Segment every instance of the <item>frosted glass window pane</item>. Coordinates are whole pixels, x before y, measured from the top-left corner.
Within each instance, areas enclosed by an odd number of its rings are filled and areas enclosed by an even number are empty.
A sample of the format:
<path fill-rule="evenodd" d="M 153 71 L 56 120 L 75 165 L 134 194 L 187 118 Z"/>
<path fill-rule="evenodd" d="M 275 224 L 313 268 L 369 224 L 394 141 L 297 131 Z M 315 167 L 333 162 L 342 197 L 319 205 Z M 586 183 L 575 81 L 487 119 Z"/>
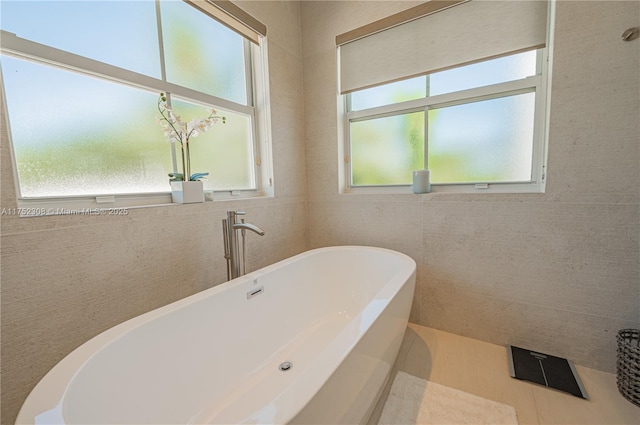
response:
<path fill-rule="evenodd" d="M 203 181 L 205 189 L 222 190 L 229 190 L 256 189 L 254 170 L 253 143 L 251 117 L 227 111 L 218 110 L 218 115 L 226 117 L 226 121 L 224 125 L 221 120 L 206 132 L 190 140 L 191 173 L 207 172 L 211 174 Z M 186 122 L 193 119 L 200 120 L 206 118 L 209 114 L 209 108 L 174 99 L 172 105 L 175 112 Z"/>
<path fill-rule="evenodd" d="M 426 96 L 426 76 L 422 76 L 414 78 L 396 82 L 351 93 L 351 111 L 360 110 L 422 98 Z"/>
<path fill-rule="evenodd" d="M 536 66 L 537 52 L 536 50 L 495 59 L 448 70 L 431 74 L 429 83 L 430 95 L 435 95 L 447 93 L 525 78 L 536 74 Z"/>
<path fill-rule="evenodd" d="M 88 195 L 146 192 L 166 192 L 170 190 L 167 173 L 172 172 L 170 146 L 164 141 L 155 121 L 157 93 L 144 91 L 86 76 L 9 57 L 2 55 L 2 69 L 13 143 L 22 197 Z"/>
<path fill-rule="evenodd" d="M 535 93 L 528 93 L 519 95 L 431 110 L 428 114 L 428 165 L 431 170 L 432 183 L 512 182 L 517 181 L 531 181 L 531 176 Z"/>
<path fill-rule="evenodd" d="M 167 77 L 168 81 L 238 103 L 246 105 L 247 100 L 243 37 L 182 1 L 161 2 L 162 25 Z"/>
<path fill-rule="evenodd" d="M 160 65 L 155 6 L 154 0 L 121 1 L 117 0 L 83 1 L 10 1 L 2 0 L 1 25 L 3 29 L 23 38 L 160 79 Z"/>
<path fill-rule="evenodd" d="M 411 183 L 413 170 L 424 168 L 424 111 L 406 114 L 355 122 L 351 122 L 351 149 L 352 185 L 398 185 Z"/>

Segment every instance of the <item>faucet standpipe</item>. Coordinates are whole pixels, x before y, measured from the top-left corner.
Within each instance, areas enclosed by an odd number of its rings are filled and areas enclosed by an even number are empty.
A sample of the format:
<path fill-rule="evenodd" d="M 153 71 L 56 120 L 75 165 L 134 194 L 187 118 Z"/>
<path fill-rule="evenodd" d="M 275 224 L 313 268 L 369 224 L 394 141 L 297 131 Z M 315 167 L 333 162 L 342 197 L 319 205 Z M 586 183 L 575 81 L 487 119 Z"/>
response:
<path fill-rule="evenodd" d="M 227 211 L 227 218 L 222 220 L 225 258 L 227 262 L 227 273 L 228 281 L 245 274 L 246 252 L 246 242 L 245 235 L 247 229 L 261 236 L 264 236 L 264 231 L 257 226 L 250 223 L 246 223 L 243 218 L 239 224 L 237 221 L 237 215 L 246 215 L 241 211 Z M 242 257 L 240 254 L 237 231 L 240 230 L 242 239 Z"/>

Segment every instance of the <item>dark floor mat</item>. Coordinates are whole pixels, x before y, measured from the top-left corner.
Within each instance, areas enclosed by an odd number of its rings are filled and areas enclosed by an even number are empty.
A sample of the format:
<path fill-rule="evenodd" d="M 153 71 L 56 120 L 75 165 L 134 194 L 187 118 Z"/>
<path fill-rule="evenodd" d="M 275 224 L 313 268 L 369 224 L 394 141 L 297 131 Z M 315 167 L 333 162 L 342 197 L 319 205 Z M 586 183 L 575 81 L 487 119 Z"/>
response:
<path fill-rule="evenodd" d="M 507 348 L 509 356 L 510 368 L 511 376 L 517 379 L 533 382 L 544 386 L 562 391 L 587 400 L 588 396 L 574 367 L 572 362 L 566 359 L 545 354 L 509 345 Z"/>

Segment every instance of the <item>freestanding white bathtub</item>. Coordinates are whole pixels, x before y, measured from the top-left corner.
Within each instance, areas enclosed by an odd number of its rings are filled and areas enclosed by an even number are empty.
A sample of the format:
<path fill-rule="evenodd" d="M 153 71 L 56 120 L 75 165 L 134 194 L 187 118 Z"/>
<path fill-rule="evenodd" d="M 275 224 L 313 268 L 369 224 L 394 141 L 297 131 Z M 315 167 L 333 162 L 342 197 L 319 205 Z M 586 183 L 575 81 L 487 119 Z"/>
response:
<path fill-rule="evenodd" d="M 415 285 L 415 262 L 406 255 L 385 249 L 365 247 L 330 247 L 306 252 L 137 317 L 112 328 L 85 343 L 62 360 L 37 384 L 22 407 L 17 420 L 18 424 L 232 424 L 245 423 L 278 424 L 283 423 L 356 424 L 367 420 L 382 390 L 398 352 L 407 322 Z M 283 362 L 290 362 L 290 368 L 284 372 L 280 367 Z"/>

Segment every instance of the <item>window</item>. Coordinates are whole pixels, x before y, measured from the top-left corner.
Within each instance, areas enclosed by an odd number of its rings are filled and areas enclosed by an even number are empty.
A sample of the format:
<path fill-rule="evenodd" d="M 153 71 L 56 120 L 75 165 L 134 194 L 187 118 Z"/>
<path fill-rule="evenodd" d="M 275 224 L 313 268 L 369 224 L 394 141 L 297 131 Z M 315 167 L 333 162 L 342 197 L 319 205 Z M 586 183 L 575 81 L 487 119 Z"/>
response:
<path fill-rule="evenodd" d="M 202 11 L 202 6 L 190 2 L 149 0 L 126 2 L 114 0 L 75 2 L 53 0 L 40 2 L 2 1 L 2 77 L 20 202 L 81 202 L 95 203 L 96 199 L 120 202 L 128 205 L 168 203 L 170 189 L 168 173 L 180 172 L 179 149 L 166 141 L 156 121 L 159 93 L 167 93 L 173 109 L 185 121 L 206 118 L 213 107 L 227 120 L 225 124 L 220 123 L 190 142 L 192 172 L 210 172 L 204 184 L 205 189 L 249 196 L 269 192 L 270 175 L 268 143 L 268 112 L 266 99 L 263 43 L 257 44 Z"/>
<path fill-rule="evenodd" d="M 371 24 L 376 33 L 364 36 L 365 27 L 352 31 L 357 38 L 338 46 L 344 125 L 342 136 L 344 143 L 344 170 L 343 191 L 373 190 L 364 187 L 399 187 L 411 185 L 413 170 L 430 169 L 432 191 L 540 192 L 544 190 L 548 58 L 547 23 L 547 6 L 545 2 L 463 2 L 430 16 L 413 19 L 408 23 L 394 23 L 392 28 L 380 30 L 379 22 Z M 531 33 L 519 40 L 500 37 L 516 28 Z M 447 38 L 446 33 L 461 26 L 461 33 Z M 348 39 L 351 34 L 345 33 L 337 38 Z M 491 36 L 496 27 L 498 34 Z"/>
<path fill-rule="evenodd" d="M 533 152 L 535 120 L 535 94 L 541 78 L 537 61 L 542 55 L 540 51 L 531 51 L 346 94 L 349 135 L 349 171 L 351 187 L 406 185 L 411 184 L 413 170 L 430 168 L 432 184 L 523 183 L 532 181 Z"/>

